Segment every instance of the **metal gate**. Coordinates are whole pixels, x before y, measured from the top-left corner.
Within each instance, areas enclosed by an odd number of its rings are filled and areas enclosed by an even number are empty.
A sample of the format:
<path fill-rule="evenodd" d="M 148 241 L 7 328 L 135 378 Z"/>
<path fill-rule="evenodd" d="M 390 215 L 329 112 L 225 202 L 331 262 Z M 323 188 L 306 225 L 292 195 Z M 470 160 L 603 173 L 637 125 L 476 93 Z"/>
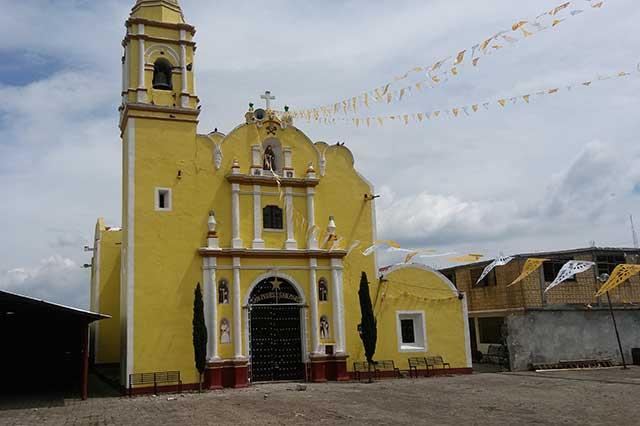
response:
<path fill-rule="evenodd" d="M 302 360 L 301 305 L 297 303 L 300 299 L 295 288 L 291 284 L 282 281 L 269 279 L 261 282 L 254 289 L 250 298 L 249 310 L 251 373 L 251 382 L 270 381 L 295 380 L 304 379 L 304 366 Z"/>

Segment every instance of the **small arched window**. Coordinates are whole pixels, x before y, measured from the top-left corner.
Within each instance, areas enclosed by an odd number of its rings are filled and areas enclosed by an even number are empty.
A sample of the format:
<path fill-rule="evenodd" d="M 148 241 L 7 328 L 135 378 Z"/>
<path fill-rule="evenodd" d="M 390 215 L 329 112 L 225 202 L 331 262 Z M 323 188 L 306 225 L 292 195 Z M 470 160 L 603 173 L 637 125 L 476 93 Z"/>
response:
<path fill-rule="evenodd" d="M 168 90 L 172 90 L 172 65 L 167 59 L 163 58 L 159 58 L 154 64 L 153 85 L 153 89 Z"/>
<path fill-rule="evenodd" d="M 326 281 L 323 277 L 319 280 L 318 287 L 318 291 L 319 293 L 318 297 L 320 302 L 326 302 L 328 299 L 328 289 Z"/>
<path fill-rule="evenodd" d="M 218 303 L 221 304 L 229 304 L 229 291 L 227 281 L 223 279 L 224 280 L 220 280 L 218 290 Z"/>
<path fill-rule="evenodd" d="M 283 229 L 283 213 L 281 207 L 270 205 L 263 208 L 263 227 L 266 229 Z"/>

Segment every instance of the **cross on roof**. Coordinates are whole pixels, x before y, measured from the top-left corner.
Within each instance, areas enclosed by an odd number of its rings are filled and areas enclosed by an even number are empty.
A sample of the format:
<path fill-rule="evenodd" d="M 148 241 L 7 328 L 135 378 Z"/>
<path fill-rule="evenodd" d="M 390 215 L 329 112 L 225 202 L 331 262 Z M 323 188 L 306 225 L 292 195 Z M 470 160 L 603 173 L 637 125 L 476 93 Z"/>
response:
<path fill-rule="evenodd" d="M 264 95 L 259 96 L 266 101 L 266 109 L 269 110 L 270 108 L 270 101 L 274 100 L 277 98 L 275 96 L 271 95 L 271 92 L 269 91 L 265 91 Z"/>

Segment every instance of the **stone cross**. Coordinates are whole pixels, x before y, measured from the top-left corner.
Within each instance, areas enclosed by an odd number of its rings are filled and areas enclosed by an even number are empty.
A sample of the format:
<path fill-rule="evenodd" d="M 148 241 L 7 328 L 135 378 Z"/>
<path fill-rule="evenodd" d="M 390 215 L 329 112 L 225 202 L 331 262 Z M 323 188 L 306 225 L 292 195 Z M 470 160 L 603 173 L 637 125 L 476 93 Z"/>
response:
<path fill-rule="evenodd" d="M 275 96 L 271 95 L 271 92 L 269 91 L 265 91 L 264 95 L 259 96 L 266 101 L 266 109 L 269 110 L 270 108 L 270 101 L 274 100 L 277 98 Z"/>

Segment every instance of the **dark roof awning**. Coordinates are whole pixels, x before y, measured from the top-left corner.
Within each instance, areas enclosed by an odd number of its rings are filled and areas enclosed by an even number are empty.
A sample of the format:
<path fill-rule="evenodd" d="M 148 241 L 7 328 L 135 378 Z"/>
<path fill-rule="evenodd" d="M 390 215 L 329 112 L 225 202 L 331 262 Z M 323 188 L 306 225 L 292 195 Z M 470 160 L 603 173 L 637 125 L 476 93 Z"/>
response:
<path fill-rule="evenodd" d="M 58 315 L 83 321 L 89 323 L 99 320 L 110 318 L 111 316 L 71 307 L 47 301 L 13 293 L 6 291 L 0 290 L 0 315 L 13 315 L 22 312 Z"/>

